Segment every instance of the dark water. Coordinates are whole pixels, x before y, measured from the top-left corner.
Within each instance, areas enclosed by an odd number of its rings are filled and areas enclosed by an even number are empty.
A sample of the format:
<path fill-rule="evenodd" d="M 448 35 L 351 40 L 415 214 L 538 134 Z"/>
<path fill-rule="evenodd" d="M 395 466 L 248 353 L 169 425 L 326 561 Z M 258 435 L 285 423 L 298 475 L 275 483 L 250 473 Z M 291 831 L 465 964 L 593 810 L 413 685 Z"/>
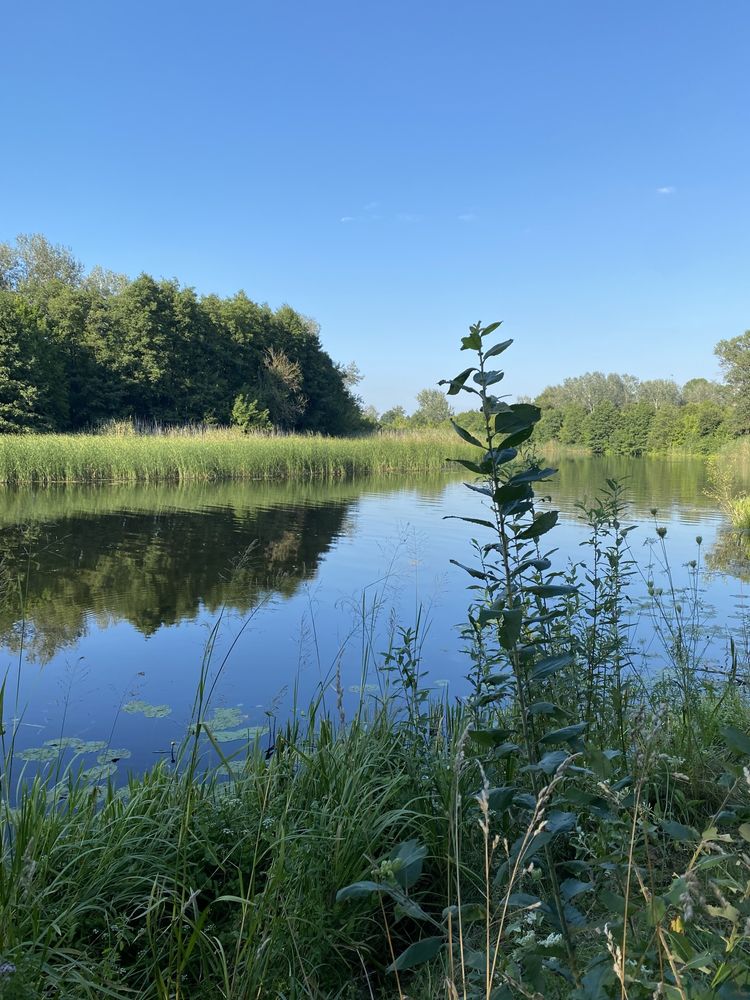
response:
<path fill-rule="evenodd" d="M 130 751 L 119 767 L 146 768 L 185 734 L 206 643 L 217 626 L 210 675 L 223 663 L 212 704 L 228 710 L 215 726 L 221 731 L 266 726 L 270 715 L 287 716 L 295 700 L 301 707 L 322 683 L 328 708 L 336 711 L 337 693 L 331 683 L 338 672 L 346 710 L 381 682 L 373 667 L 395 622 L 411 626 L 423 608 L 424 664 L 433 683 L 460 695 L 466 666 L 457 632 L 468 602 L 467 577 L 448 560 L 471 560 L 471 527 L 443 515 L 482 516 L 480 499 L 453 477 L 418 480 L 393 478 L 342 484 L 234 484 L 146 487 L 67 488 L 0 493 L 0 535 L 6 589 L 0 614 L 0 668 L 7 673 L 5 723 L 17 719 L 17 748 L 25 751 L 65 735 Z M 566 459 L 548 490 L 563 522 L 548 539 L 558 547 L 557 565 L 581 556 L 584 533 L 575 504 L 595 494 L 609 476 L 627 480 L 636 530 L 630 536 L 635 555 L 648 555 L 644 543 L 655 534 L 650 509 L 658 508 L 660 522 L 667 526 L 671 562 L 678 568 L 696 555 L 695 535 L 702 534 L 711 574 L 705 581 L 707 599 L 716 607 L 717 631 L 733 614 L 750 578 L 749 546 L 731 534 L 705 494 L 704 463 L 696 461 Z M 91 767 L 99 753 L 93 748 L 79 759 Z M 105 764 L 111 751 L 99 748 Z"/>

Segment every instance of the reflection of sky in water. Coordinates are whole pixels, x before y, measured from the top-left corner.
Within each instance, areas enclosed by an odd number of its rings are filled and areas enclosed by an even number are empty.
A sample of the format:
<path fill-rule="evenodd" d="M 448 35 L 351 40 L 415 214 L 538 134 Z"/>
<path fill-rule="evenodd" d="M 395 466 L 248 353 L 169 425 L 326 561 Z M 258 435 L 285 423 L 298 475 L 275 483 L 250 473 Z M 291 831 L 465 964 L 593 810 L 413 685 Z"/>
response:
<path fill-rule="evenodd" d="M 295 693 L 302 708 L 322 680 L 332 681 L 337 663 L 348 704 L 361 679 L 361 606 L 381 605 L 370 641 L 376 655 L 385 649 L 392 614 L 405 626 L 413 624 L 420 603 L 426 609 L 430 627 L 424 643 L 424 665 L 433 681 L 450 680 L 450 692 L 459 694 L 466 665 L 457 631 L 469 602 L 468 577 L 448 560 L 471 561 L 470 536 L 483 530 L 443 515 L 482 516 L 481 499 L 454 480 L 418 484 L 390 481 L 330 487 L 204 486 L 196 491 L 158 489 L 158 517 L 149 511 L 149 490 L 123 492 L 107 506 L 106 487 L 94 496 L 58 497 L 66 507 L 56 518 L 54 502 L 42 514 L 62 560 L 72 551 L 91 579 L 82 591 L 80 637 L 54 650 L 43 665 L 29 659 L 22 663 L 20 704 L 25 707 L 19 745 L 33 746 L 64 733 L 132 749 L 131 767 L 145 767 L 185 731 L 206 638 L 227 599 L 213 663 L 218 664 L 243 626 L 250 619 L 232 652 L 213 698 L 216 705 L 241 705 L 249 726 L 266 722 L 266 710 L 288 713 Z M 576 518 L 575 502 L 593 493 L 606 476 L 630 473 L 636 528 L 630 535 L 632 551 L 645 564 L 645 539 L 655 536 L 648 509 L 657 506 L 677 580 L 686 581 L 683 565 L 696 556 L 695 534 L 704 536 L 704 552 L 712 550 L 721 522 L 703 495 L 702 464 L 588 461 L 567 464 L 547 488 L 562 511 L 561 526 L 544 540 L 559 550 L 553 558 L 556 569 L 589 553 L 579 546 L 587 531 Z M 39 615 L 55 623 L 55 588 L 45 586 L 53 572 L 60 584 L 75 581 L 79 566 L 72 560 L 40 569 Z M 704 583 L 706 600 L 717 608 L 717 622 L 725 623 L 744 583 L 715 574 Z M 226 570 L 233 547 L 244 547 L 255 531 L 261 537 L 254 565 L 232 584 Z M 133 697 L 173 707 L 167 719 L 150 719 L 118 710 Z M 163 610 L 145 626 L 138 601 L 141 583 L 150 602 L 162 588 Z M 13 697 L 18 654 L 6 648 L 2 655 Z M 644 618 L 637 632 L 650 645 L 653 630 Z M 260 580 L 264 562 L 271 565 L 277 581 Z M 335 710 L 336 692 L 326 692 L 328 708 Z M 105 557 L 88 549 L 95 545 L 109 547 Z M 120 573 L 125 554 L 134 561 Z M 97 539 L 96 524 L 108 527 Z"/>

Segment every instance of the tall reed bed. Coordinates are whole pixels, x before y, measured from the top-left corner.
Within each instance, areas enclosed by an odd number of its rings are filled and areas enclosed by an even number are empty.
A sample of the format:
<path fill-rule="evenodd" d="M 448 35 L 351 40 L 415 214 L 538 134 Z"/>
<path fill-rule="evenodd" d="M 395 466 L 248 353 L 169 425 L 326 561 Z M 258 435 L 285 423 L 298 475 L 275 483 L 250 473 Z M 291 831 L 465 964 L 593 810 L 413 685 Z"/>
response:
<path fill-rule="evenodd" d="M 11 485 L 116 482 L 183 482 L 192 480 L 215 481 L 227 479 L 337 479 L 355 476 L 398 472 L 433 473 L 447 468 L 446 456 L 454 446 L 451 436 L 441 431 L 340 438 L 317 436 L 244 434 L 227 430 L 209 430 L 199 434 L 149 434 L 5 435 L 0 438 L 0 483 Z"/>

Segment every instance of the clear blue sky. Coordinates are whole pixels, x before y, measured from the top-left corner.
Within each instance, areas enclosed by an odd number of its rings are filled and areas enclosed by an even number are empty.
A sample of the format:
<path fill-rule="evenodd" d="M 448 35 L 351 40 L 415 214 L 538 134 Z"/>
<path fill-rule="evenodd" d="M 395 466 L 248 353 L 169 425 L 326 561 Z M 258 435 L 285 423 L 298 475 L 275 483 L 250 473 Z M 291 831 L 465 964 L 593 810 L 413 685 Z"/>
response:
<path fill-rule="evenodd" d="M 411 408 L 415 391 L 463 367 L 457 340 L 471 321 L 502 319 L 517 345 L 507 356 L 507 390 L 532 394 L 551 382 L 592 369 L 627 371 L 642 377 L 718 375 L 713 344 L 750 328 L 750 91 L 747 66 L 750 6 L 747 0 L 629 0 L 513 0 L 306 0 L 63 2 L 4 4 L 0 72 L 3 111 L 0 168 L 0 240 L 36 230 L 71 246 L 86 264 L 177 278 L 201 292 L 231 293 L 239 288 L 274 307 L 287 302 L 321 322 L 323 344 L 337 361 L 356 360 L 366 377 L 360 391 L 380 409 L 399 401 Z"/>

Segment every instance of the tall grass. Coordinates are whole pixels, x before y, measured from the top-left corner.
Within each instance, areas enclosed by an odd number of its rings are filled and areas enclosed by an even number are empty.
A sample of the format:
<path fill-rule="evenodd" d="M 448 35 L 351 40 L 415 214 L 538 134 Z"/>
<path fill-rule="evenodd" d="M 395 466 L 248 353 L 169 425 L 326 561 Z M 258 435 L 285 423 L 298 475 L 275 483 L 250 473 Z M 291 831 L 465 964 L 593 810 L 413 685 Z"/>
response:
<path fill-rule="evenodd" d="M 147 483 L 244 479 L 274 480 L 289 479 L 337 479 L 360 475 L 406 472 L 417 473 L 437 472 L 449 467 L 445 456 L 457 454 L 453 438 L 442 431 L 424 431 L 405 434 L 381 434 L 350 438 L 331 438 L 320 436 L 245 434 L 221 428 L 200 433 L 33 435 L 4 435 L 0 437 L 0 483 L 11 485 L 49 485 L 59 483 L 137 482 Z"/>

